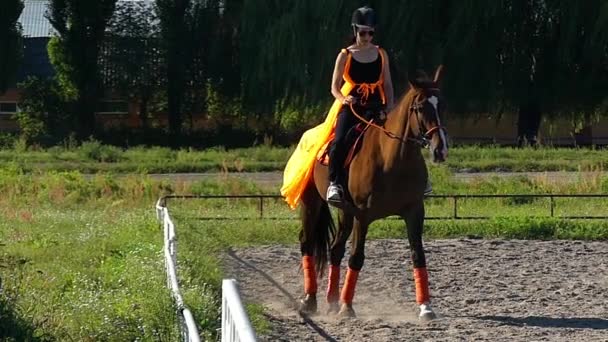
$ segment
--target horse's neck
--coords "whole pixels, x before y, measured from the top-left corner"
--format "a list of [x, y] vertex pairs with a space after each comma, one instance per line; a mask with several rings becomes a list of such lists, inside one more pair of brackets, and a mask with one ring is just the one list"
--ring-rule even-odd
[[[400, 169], [406, 166], [411, 160], [416, 159], [421, 155], [420, 149], [407, 139], [412, 136], [412, 124], [409, 120], [415, 117], [408, 114], [411, 107], [411, 100], [404, 100], [407, 102], [402, 103], [389, 114], [384, 127], [399, 138], [391, 137], [386, 134], [380, 134], [378, 137], [383, 156], [384, 164], [384, 169], [387, 171], [391, 169]], [[408, 97], [408, 99], [413, 99], [413, 97]]]

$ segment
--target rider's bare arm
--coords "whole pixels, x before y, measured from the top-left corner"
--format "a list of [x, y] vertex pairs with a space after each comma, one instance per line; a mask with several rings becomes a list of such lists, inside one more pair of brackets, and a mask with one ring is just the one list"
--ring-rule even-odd
[[340, 90], [342, 85], [342, 81], [344, 69], [347, 57], [347, 54], [341, 51], [337, 57], [333, 74], [331, 88], [331, 92], [334, 97], [342, 103], [344, 103], [346, 99], [342, 94]]
[[390, 69], [389, 65], [390, 65], [388, 56], [385, 50], [383, 49], [380, 50], [383, 55], [383, 59], [384, 67], [383, 65], [384, 73], [384, 78], [383, 82], [384, 84], [384, 88], [387, 104], [387, 110], [391, 110], [394, 106], [394, 93]]

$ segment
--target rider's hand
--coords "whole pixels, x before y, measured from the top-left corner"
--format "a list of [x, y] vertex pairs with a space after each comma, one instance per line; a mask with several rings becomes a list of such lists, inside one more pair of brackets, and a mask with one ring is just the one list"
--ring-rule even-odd
[[349, 95], [345, 97], [342, 103], [345, 105], [351, 104], [355, 104], [357, 102], [356, 98], [350, 95]]

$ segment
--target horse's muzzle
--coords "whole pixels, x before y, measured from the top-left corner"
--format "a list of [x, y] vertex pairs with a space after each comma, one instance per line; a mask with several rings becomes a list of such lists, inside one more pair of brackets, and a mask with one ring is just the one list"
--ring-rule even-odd
[[447, 156], [443, 154], [447, 154], [448, 153], [444, 153], [443, 149], [437, 148], [433, 148], [432, 150], [433, 158], [433, 162], [436, 163], [440, 163], [444, 162]]

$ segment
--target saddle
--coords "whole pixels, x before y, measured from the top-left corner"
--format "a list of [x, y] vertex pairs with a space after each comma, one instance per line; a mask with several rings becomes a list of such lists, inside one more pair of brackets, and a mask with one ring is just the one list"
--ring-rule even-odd
[[[370, 126], [363, 122], [359, 122], [349, 130], [346, 136], [345, 142], [349, 147], [349, 151], [345, 160], [344, 167], [347, 169], [354, 158], [361, 148], [365, 133]], [[366, 120], [382, 126], [386, 118], [381, 105], [373, 106], [367, 105], [363, 113], [357, 113], [362, 116], [363, 116]], [[322, 152], [319, 156], [318, 160], [325, 166], [329, 165], [329, 149], [334, 140], [333, 135], [325, 146], [321, 150]]]

